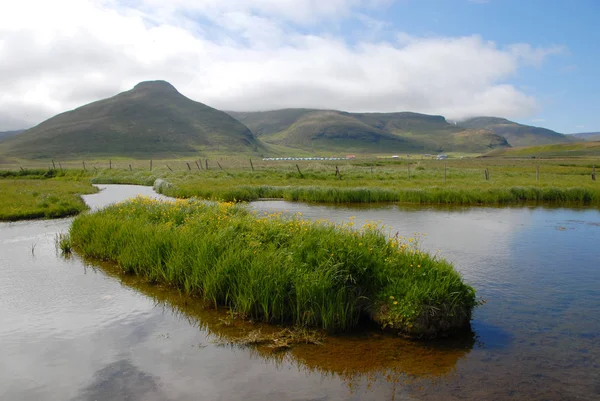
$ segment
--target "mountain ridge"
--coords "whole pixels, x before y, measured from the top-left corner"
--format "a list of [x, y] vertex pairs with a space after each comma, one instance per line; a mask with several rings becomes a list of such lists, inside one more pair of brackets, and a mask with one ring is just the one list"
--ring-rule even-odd
[[501, 117], [480, 116], [457, 122], [459, 126], [472, 129], [488, 129], [505, 138], [512, 147], [517, 147], [554, 144], [559, 143], [568, 143], [574, 140], [568, 136], [546, 128], [531, 126], [517, 123]]
[[20, 134], [2, 142], [1, 148], [13, 155], [30, 158], [44, 158], [78, 156], [84, 155], [88, 156], [173, 157], [196, 154], [205, 150], [226, 152], [263, 153], [267, 150], [247, 127], [227, 114], [202, 103], [191, 100], [178, 92], [176, 88], [166, 81], [144, 81], [129, 90], [108, 98], [99, 100], [59, 114]]
[[369, 153], [410, 152], [442, 152], [447, 151], [484, 152], [497, 147], [505, 147], [509, 144], [501, 137], [488, 130], [470, 130], [448, 123], [443, 116], [408, 112], [384, 113], [354, 113], [336, 110], [308, 109], [283, 109], [259, 112], [240, 112], [228, 111], [228, 113], [250, 128], [257, 137], [269, 144], [280, 145], [306, 150], [313, 150], [317, 148], [324, 148], [336, 150], [361, 151]]

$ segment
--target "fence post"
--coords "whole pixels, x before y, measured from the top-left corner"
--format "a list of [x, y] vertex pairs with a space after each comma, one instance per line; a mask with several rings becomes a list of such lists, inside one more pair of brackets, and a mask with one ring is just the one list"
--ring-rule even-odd
[[109, 160], [109, 169], [112, 169], [112, 162], [113, 161]]
[[220, 164], [218, 160], [217, 163], [217, 164], [221, 171], [222, 170], [223, 170], [222, 166]]
[[191, 167], [189, 163], [190, 162], [186, 162], [187, 166], [189, 171], [191, 171]]
[[87, 171], [85, 163], [85, 161], [82, 161], [84, 171]]
[[59, 167], [62, 172], [63, 170], [61, 163], [59, 161]]
[[200, 166], [198, 162], [199, 161], [195, 161], [196, 167], [197, 165], [198, 170], [201, 170]]
[[252, 171], [254, 171], [253, 163], [252, 162], [251, 158], [249, 159]]
[[132, 167], [130, 163], [129, 166], [130, 171], [132, 171]]
[[301, 178], [305, 178], [304, 177], [297, 163], [296, 165], [297, 169]]
[[536, 181], [539, 181], [539, 165], [540, 164], [536, 165]]
[[169, 170], [172, 171], [174, 171], [167, 165], [166, 165]]
[[152, 160], [150, 160], [150, 171], [152, 171]]
[[208, 163], [208, 159], [205, 159], [205, 166], [206, 170], [209, 170]]
[[53, 169], [56, 170], [56, 168], [54, 160], [52, 160]]

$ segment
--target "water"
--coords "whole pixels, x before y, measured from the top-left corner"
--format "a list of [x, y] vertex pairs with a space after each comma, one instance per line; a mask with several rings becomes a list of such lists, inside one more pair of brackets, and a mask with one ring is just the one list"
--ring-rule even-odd
[[[226, 315], [185, 301], [167, 289], [148, 286], [130, 277], [119, 277], [109, 265], [100, 269], [74, 256], [66, 260], [55, 253], [54, 235], [68, 230], [71, 219], [0, 224], [0, 400], [267, 400], [480, 400], [485, 399], [600, 400], [600, 211], [592, 210], [533, 208], [421, 208], [392, 206], [360, 208], [306, 205], [283, 202], [257, 202], [252, 206], [260, 211], [300, 211], [308, 218], [380, 220], [394, 233], [409, 236], [416, 232], [427, 233], [422, 247], [448, 258], [488, 302], [474, 312], [473, 336], [436, 343], [411, 342], [372, 331], [331, 338], [322, 346], [309, 345], [295, 348], [289, 353], [273, 354], [267, 350], [222, 345], [258, 327], [265, 331], [280, 329], [237, 322], [230, 327]], [[101, 193], [84, 197], [94, 208], [141, 193], [152, 195], [150, 188], [127, 186], [105, 186]]]

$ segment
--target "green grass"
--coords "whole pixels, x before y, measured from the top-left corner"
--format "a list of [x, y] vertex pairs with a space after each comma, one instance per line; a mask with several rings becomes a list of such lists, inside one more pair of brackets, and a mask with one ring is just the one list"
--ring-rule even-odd
[[166, 204], [141, 198], [126, 203], [108, 207], [98, 212], [78, 216], [71, 227], [70, 240], [75, 249], [87, 256], [116, 262], [124, 272], [146, 277], [153, 282], [169, 284], [192, 296], [198, 296], [217, 305], [225, 305], [250, 318], [268, 322], [320, 328], [330, 331], [345, 331], [356, 325], [361, 316], [368, 315], [383, 326], [414, 337], [428, 337], [467, 325], [476, 302], [474, 290], [463, 282], [451, 265], [443, 260], [420, 251], [416, 240], [396, 237], [389, 239], [376, 223], [368, 222], [360, 229], [355, 230], [353, 220], [341, 226], [324, 221], [311, 222], [297, 217], [284, 217], [279, 214], [258, 215], [249, 211], [242, 205], [230, 203], [208, 203], [192, 200]]
[[555, 158], [584, 157], [600, 157], [600, 141], [590, 141], [586, 142], [582, 141], [578, 142], [565, 144], [554, 144], [539, 146], [522, 147], [516, 148], [499, 150], [493, 151], [486, 155], [489, 157], [542, 157], [546, 158], [551, 157]]
[[[272, 163], [254, 161], [255, 171], [251, 171], [248, 167], [228, 161], [222, 161], [223, 170], [218, 169], [186, 171], [185, 163], [171, 164], [172, 172], [162, 167], [153, 171], [100, 170], [92, 180], [98, 183], [129, 183], [150, 185], [159, 177], [173, 184], [160, 190], [165, 194], [180, 198], [200, 197], [205, 199], [234, 201], [250, 201], [262, 198], [278, 198], [294, 201], [345, 203], [401, 202], [424, 204], [499, 205], [526, 203], [537, 203], [589, 205], [600, 205], [600, 187], [598, 181], [592, 181], [590, 176], [595, 160], [552, 161], [485, 159], [469, 159], [441, 161], [420, 159], [412, 161], [409, 180], [406, 161], [372, 159], [368, 161], [340, 161], [338, 165], [342, 175], [341, 181], [335, 176], [335, 163], [311, 162], [298, 162], [302, 175], [298, 173], [295, 162]], [[487, 182], [483, 174], [486, 167], [491, 175]], [[539, 167], [539, 180], [535, 177]], [[446, 181], [443, 173], [446, 164]]]
[[[56, 218], [74, 215], [88, 208], [79, 195], [93, 193], [97, 191], [87, 180], [79, 181], [75, 179], [76, 175], [70, 175], [68, 179], [50, 178], [41, 179], [35, 174], [22, 176], [18, 178], [0, 178], [0, 221], [12, 221], [41, 218]], [[48, 173], [41, 171], [42, 175]], [[3, 172], [0, 172], [1, 177]]]

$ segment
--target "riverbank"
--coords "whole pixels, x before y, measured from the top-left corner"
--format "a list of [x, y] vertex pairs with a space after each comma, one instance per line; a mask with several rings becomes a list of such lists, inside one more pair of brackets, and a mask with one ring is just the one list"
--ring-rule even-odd
[[351, 221], [342, 226], [325, 221], [307, 221], [298, 216], [289, 219], [279, 214], [256, 215], [241, 205], [230, 203], [209, 204], [192, 200], [166, 203], [139, 198], [133, 201], [108, 207], [98, 212], [77, 217], [70, 230], [71, 245], [85, 256], [116, 262], [125, 272], [144, 277], [151, 281], [170, 285], [190, 296], [197, 296], [216, 305], [226, 305], [239, 314], [256, 320], [322, 329], [333, 332], [346, 331], [356, 325], [361, 317], [368, 315], [383, 327], [411, 337], [430, 337], [468, 326], [472, 310], [476, 306], [475, 291], [465, 283], [448, 262], [418, 250], [418, 239], [397, 237], [389, 239], [376, 223], [367, 223], [356, 231]]
[[88, 179], [78, 179], [72, 176], [68, 178], [55, 178], [51, 175], [44, 177], [47, 171], [40, 174], [23, 174], [5, 178], [0, 178], [0, 221], [12, 221], [43, 218], [57, 218], [75, 215], [87, 209], [85, 202], [81, 199], [81, 195], [94, 193], [98, 190], [91, 185]]
[[166, 167], [159, 167], [152, 171], [101, 169], [93, 178], [94, 183], [152, 185], [156, 179], [163, 179], [172, 185], [160, 187], [160, 193], [177, 198], [199, 198], [226, 201], [252, 201], [263, 198], [273, 198], [291, 201], [338, 203], [370, 203], [389, 202], [423, 204], [490, 205], [505, 205], [527, 203], [584, 206], [600, 206], [600, 185], [591, 178], [595, 160], [553, 161], [519, 160], [515, 161], [470, 159], [448, 161], [425, 160], [405, 161], [383, 161], [359, 162], [343, 161], [338, 164], [321, 162], [298, 164], [289, 162], [253, 164], [251, 170], [239, 166], [231, 167], [219, 163], [220, 168], [200, 169], [193, 170], [188, 162], [182, 166], [172, 163]]

